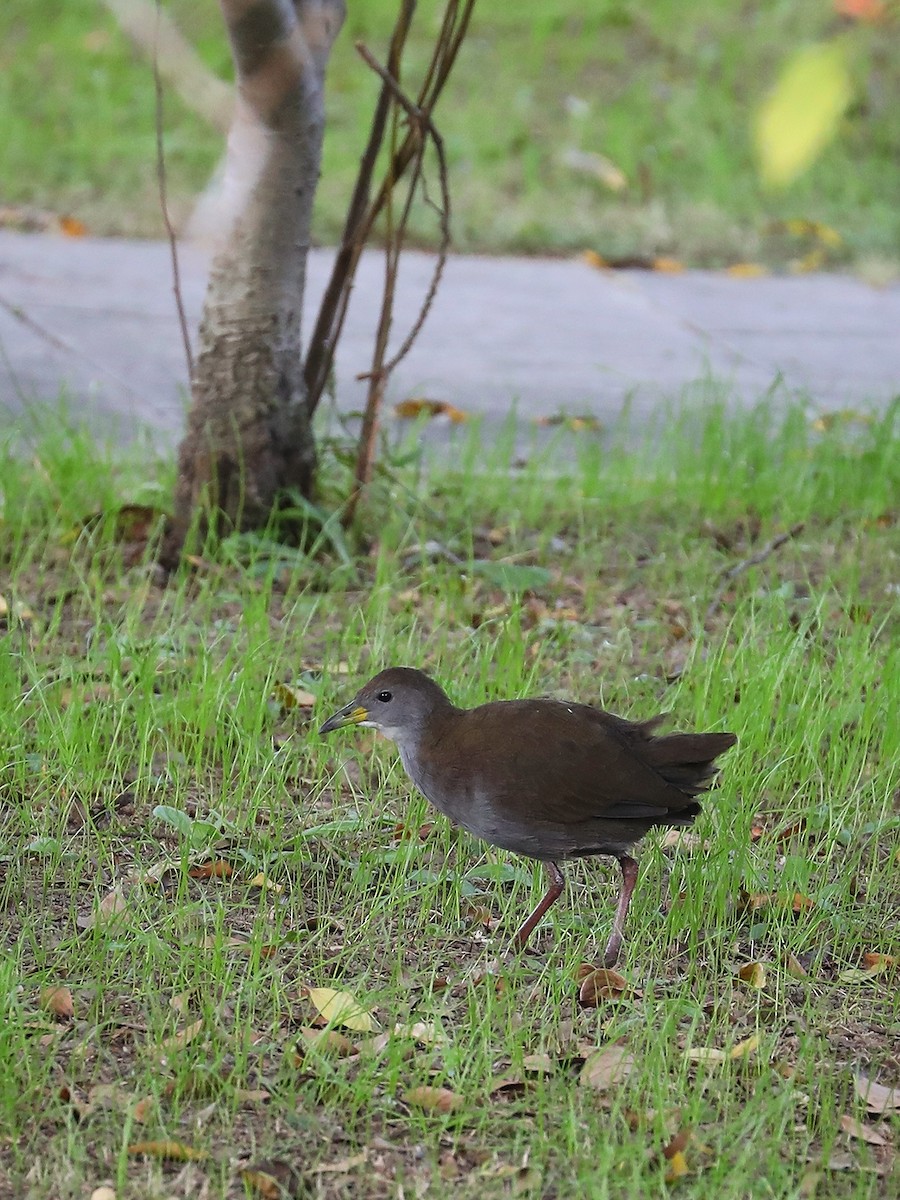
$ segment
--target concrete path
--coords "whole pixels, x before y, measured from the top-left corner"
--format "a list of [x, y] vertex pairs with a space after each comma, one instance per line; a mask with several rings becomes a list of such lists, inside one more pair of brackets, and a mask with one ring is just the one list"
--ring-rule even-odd
[[[434, 308], [416, 345], [391, 380], [389, 403], [414, 395], [446, 400], [493, 423], [504, 419], [513, 405], [525, 419], [565, 412], [613, 420], [627, 399], [637, 415], [683, 394], [697, 398], [726, 394], [734, 405], [751, 405], [780, 380], [784, 395], [802, 395], [822, 409], [883, 404], [900, 392], [900, 286], [877, 290], [849, 277], [825, 276], [743, 279], [698, 270], [676, 275], [598, 271], [579, 261], [458, 257], [450, 260]], [[0, 231], [0, 425], [27, 420], [27, 411], [55, 401], [64, 387], [72, 409], [100, 429], [126, 439], [143, 426], [151, 428], [164, 446], [178, 440], [186, 401], [186, 367], [174, 308], [168, 247], [161, 243], [65, 238]], [[360, 408], [364, 387], [354, 377], [368, 366], [382, 272], [380, 255], [373, 251], [362, 262], [337, 363], [339, 406], [348, 411]], [[416, 313], [434, 262], [427, 254], [410, 254], [403, 269], [395, 326], [400, 340]], [[207, 260], [186, 246], [181, 251], [183, 296], [195, 330], [204, 294]], [[306, 330], [327, 276], [332, 252], [317, 249], [310, 258]]]

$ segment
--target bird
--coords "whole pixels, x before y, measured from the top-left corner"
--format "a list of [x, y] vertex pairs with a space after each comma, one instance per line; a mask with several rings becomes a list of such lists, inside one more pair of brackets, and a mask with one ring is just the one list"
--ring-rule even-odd
[[349, 725], [372, 727], [396, 743], [405, 773], [431, 804], [454, 823], [491, 845], [543, 863], [547, 878], [547, 891], [516, 932], [511, 944], [516, 951], [524, 950], [533, 931], [566, 887], [560, 862], [595, 855], [615, 857], [622, 873], [618, 899], [603, 964], [613, 968], [619, 959], [628, 909], [637, 880], [638, 864], [629, 851], [652, 827], [689, 827], [701, 809], [696, 796], [709, 789], [718, 771], [714, 761], [737, 742], [736, 734], [725, 732], [659, 734], [657, 729], [667, 714], [634, 722], [589, 705], [544, 698], [501, 700], [470, 708], [456, 707], [436, 680], [416, 668], [400, 666], [383, 669], [319, 727], [321, 736]]

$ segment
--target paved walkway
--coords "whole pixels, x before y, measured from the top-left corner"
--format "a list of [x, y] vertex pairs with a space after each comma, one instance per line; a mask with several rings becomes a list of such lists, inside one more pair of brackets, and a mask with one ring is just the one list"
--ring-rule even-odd
[[[445, 400], [499, 423], [514, 406], [524, 418], [589, 412], [609, 422], [627, 400], [638, 415], [682, 394], [698, 398], [725, 394], [734, 405], [750, 405], [780, 380], [784, 395], [803, 395], [821, 409], [883, 404], [900, 392], [900, 286], [877, 290], [849, 277], [828, 275], [748, 279], [701, 271], [664, 275], [635, 271], [602, 273], [579, 261], [458, 257], [450, 260], [432, 313], [416, 345], [391, 379], [389, 402], [416, 395]], [[53, 237], [0, 231], [0, 422], [5, 408], [18, 422], [29, 408], [55, 401], [64, 387], [73, 407], [98, 428], [127, 438], [141, 426], [150, 426], [164, 444], [178, 440], [186, 401], [186, 369], [173, 302], [168, 247], [162, 243]], [[382, 270], [380, 256], [373, 251], [362, 262], [336, 368], [341, 409], [359, 409], [364, 390], [354, 377], [368, 366]], [[402, 273], [395, 328], [402, 337], [418, 309], [433, 261], [427, 254], [409, 254]], [[202, 306], [207, 260], [188, 246], [181, 251], [184, 299], [194, 330]], [[331, 252], [317, 249], [310, 258], [306, 313], [313, 311], [331, 263]]]

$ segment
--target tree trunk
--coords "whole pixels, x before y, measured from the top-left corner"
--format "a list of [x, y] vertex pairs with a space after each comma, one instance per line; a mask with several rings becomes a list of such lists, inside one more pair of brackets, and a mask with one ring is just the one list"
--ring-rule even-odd
[[229, 138], [224, 193], [228, 217], [211, 270], [191, 382], [192, 400], [186, 434], [180, 446], [174, 516], [163, 558], [174, 561], [194, 520], [201, 531], [258, 528], [266, 523], [283, 489], [293, 488], [308, 496], [313, 486], [316, 458], [301, 359], [301, 313], [314, 193], [319, 176], [324, 119], [323, 90], [326, 62], [344, 15], [344, 0], [220, 0], [235, 61], [238, 97]]

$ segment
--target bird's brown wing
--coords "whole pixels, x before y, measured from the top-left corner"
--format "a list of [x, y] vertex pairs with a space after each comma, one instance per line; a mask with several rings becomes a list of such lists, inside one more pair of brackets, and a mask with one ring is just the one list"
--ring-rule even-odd
[[[692, 778], [686, 787], [666, 776], [668, 766], [686, 768], [705, 753], [705, 760], [692, 771], [707, 779], [714, 773], [708, 762], [735, 740], [729, 735], [673, 735], [655, 738], [652, 731], [660, 718], [639, 725], [592, 708], [545, 700], [500, 702], [465, 711], [456, 735], [472, 763], [483, 763], [490, 780], [493, 803], [499, 809], [521, 814], [525, 810], [543, 823], [576, 824], [598, 819], [653, 822], [697, 811], [694, 796], [704, 786]], [[516, 765], [509, 772], [494, 769], [501, 760]], [[704, 749], [703, 738], [716, 738], [712, 748]]]

